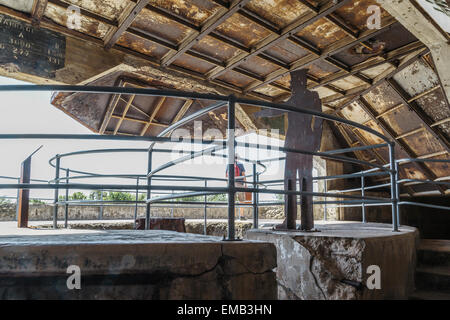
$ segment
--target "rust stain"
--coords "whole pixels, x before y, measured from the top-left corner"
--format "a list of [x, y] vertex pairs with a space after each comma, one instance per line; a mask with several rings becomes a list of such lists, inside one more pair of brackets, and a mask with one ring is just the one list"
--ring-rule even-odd
[[346, 33], [344, 32], [334, 24], [325, 19], [319, 19], [314, 23], [308, 26], [297, 34], [299, 36], [303, 38], [316, 45], [318, 48], [322, 49], [346, 37]]
[[234, 39], [241, 43], [247, 47], [250, 47], [255, 44], [259, 42], [271, 34], [271, 33], [262, 27], [256, 24], [244, 17], [238, 14], [234, 14], [220, 25], [216, 29], [216, 31]]
[[139, 37], [133, 35], [129, 33], [124, 33], [118, 40], [117, 44], [131, 49], [144, 54], [150, 56], [158, 58], [162, 58], [169, 50]]
[[166, 9], [173, 12], [177, 15], [184, 17], [191, 21], [197, 25], [201, 25], [209, 18], [217, 12], [221, 7], [217, 5], [211, 1], [203, 0], [188, 0], [190, 1], [182, 0], [153, 0], [152, 4], [158, 7]]
[[192, 32], [190, 29], [175, 22], [158, 14], [152, 12], [145, 9], [136, 17], [131, 26], [141, 30], [148, 31], [149, 33], [157, 35], [174, 43], [179, 43], [187, 36]]
[[124, 10], [130, 3], [129, 1], [117, 0], [100, 0], [102, 1], [96, 0], [65, 0], [64, 2], [72, 4], [89, 11], [110, 19], [118, 19], [121, 14]]
[[192, 47], [193, 49], [208, 55], [209, 56], [218, 58], [222, 61], [226, 61], [234, 57], [241, 52], [241, 51], [229, 45], [215, 39], [209, 36], [206, 36], [200, 40], [197, 44]]
[[[348, 23], [352, 26], [360, 30], [363, 30], [367, 29], [367, 23], [368, 17], [372, 14], [367, 12], [368, 7], [371, 5], [376, 5], [382, 7], [374, 0], [354, 0], [356, 1], [349, 2], [349, 4], [343, 6], [335, 11], [335, 13], [344, 19]], [[382, 19], [390, 15], [381, 7], [381, 15]]]
[[[103, 38], [108, 31], [110, 27], [102, 23], [81, 15], [80, 20], [80, 25], [74, 25], [74, 30], [94, 36], [98, 38]], [[67, 18], [69, 17], [67, 14], [66, 9], [53, 5], [49, 3], [45, 12], [45, 16], [60, 25], [67, 26]]]
[[281, 28], [284, 27], [306, 13], [311, 12], [306, 7], [296, 0], [254, 0], [249, 3], [246, 7], [247, 8], [275, 24]]

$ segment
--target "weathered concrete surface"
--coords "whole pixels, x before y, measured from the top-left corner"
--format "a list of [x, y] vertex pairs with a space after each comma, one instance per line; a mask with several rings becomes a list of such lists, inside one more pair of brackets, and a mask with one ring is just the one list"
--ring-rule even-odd
[[[327, 300], [344, 299], [348, 300], [371, 299], [406, 299], [413, 290], [416, 253], [417, 229], [408, 227], [402, 227], [400, 232], [392, 233], [390, 225], [369, 223], [364, 225], [358, 223], [317, 225], [321, 232], [306, 233], [302, 232], [286, 232], [267, 230], [249, 230], [246, 235], [247, 239], [267, 241], [275, 244], [277, 248], [277, 277], [279, 293], [279, 299], [315, 299]], [[368, 290], [367, 285], [367, 280], [371, 273], [367, 274], [367, 268], [370, 264], [380, 266], [381, 274], [381, 289]]]
[[[102, 221], [91, 221], [69, 221], [68, 227], [71, 231], [75, 229], [82, 230], [130, 230], [134, 229], [134, 223], [131, 221], [116, 220]], [[226, 236], [227, 232], [227, 221], [217, 220], [209, 220], [207, 223], [207, 235], [221, 237]], [[185, 222], [186, 232], [196, 234], [204, 234], [204, 222], [197, 220], [186, 220]], [[251, 229], [253, 225], [251, 221], [235, 221], [235, 235], [239, 238], [243, 238], [246, 232]], [[52, 229], [53, 227], [52, 223], [48, 222], [41, 224], [34, 225], [32, 226], [41, 229]], [[59, 223], [57, 228], [64, 229], [64, 223]]]
[[[224, 242], [219, 238], [166, 231], [153, 230], [145, 231], [103, 231], [84, 233], [55, 232], [49, 235], [36, 230], [36, 235], [12, 235], [0, 237], [0, 299], [277, 299], [275, 272], [271, 271], [276, 267], [276, 251], [272, 244], [252, 241]], [[68, 290], [66, 283], [67, 279], [70, 275], [65, 272], [70, 265], [78, 265], [81, 270], [81, 290]]]

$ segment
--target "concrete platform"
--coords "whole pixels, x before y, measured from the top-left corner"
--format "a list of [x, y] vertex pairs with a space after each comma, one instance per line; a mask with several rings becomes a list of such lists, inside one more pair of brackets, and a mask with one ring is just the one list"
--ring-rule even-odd
[[[247, 231], [246, 239], [266, 241], [273, 243], [277, 248], [277, 278], [279, 293], [279, 299], [311, 299], [315, 300], [342, 299], [350, 300], [361, 299], [407, 299], [414, 290], [414, 276], [416, 261], [416, 252], [418, 241], [418, 231], [411, 227], [401, 227], [399, 232], [392, 232], [392, 226], [387, 224], [367, 223], [329, 223], [325, 224], [315, 223], [320, 232], [305, 232], [295, 231], [291, 232], [275, 231], [268, 229]], [[368, 266], [378, 266], [380, 271], [380, 288], [369, 288], [373, 278], [373, 271], [368, 270]]]
[[[5, 232], [5, 225], [0, 238], [0, 299], [277, 299], [277, 288], [275, 274], [272, 270], [276, 267], [276, 251], [272, 244], [255, 241], [224, 242], [221, 238], [215, 237], [156, 230], [143, 231], [137, 230], [55, 230], [15, 229], [14, 233]], [[69, 289], [66, 282], [73, 273], [67, 273], [67, 268], [72, 265], [79, 266], [81, 274], [81, 289]]]

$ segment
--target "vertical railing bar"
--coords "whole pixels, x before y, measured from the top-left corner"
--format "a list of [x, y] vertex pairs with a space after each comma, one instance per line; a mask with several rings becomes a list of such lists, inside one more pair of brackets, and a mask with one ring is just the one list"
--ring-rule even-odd
[[[255, 191], [253, 194], [253, 227], [254, 229], [258, 229], [258, 202], [257, 195], [258, 197], [258, 192]], [[255, 189], [258, 188], [258, 176], [256, 164], [255, 162], [253, 165], [253, 186]]]
[[[207, 235], [207, 196], [205, 193], [204, 198], [204, 235]], [[204, 184], [205, 188], [207, 188], [207, 179], [205, 179]]]
[[134, 225], [136, 228], [136, 223], [138, 211], [139, 191], [138, 186], [139, 188], [139, 176], [136, 180], [136, 198], [134, 214]]
[[235, 130], [235, 97], [231, 95], [228, 102], [228, 133], [227, 137], [228, 155], [227, 163], [228, 167], [228, 235], [227, 240], [235, 240], [235, 173], [234, 169], [235, 163], [235, 136], [234, 138]]
[[[57, 218], [58, 212], [58, 207], [59, 189], [57, 188], [55, 188], [54, 195], [54, 199], [53, 218], [53, 228], [56, 229], [57, 229], [57, 222], [58, 216]], [[58, 185], [59, 183], [60, 160], [60, 156], [58, 155], [56, 156], [55, 173], [55, 184]]]
[[[20, 190], [18, 187], [17, 191], [16, 206], [15, 220], [16, 222], [18, 221], [19, 207]], [[17, 181], [18, 184], [20, 184], [20, 178], [18, 178]]]
[[[68, 222], [69, 206], [68, 199], [69, 201], [69, 190], [70, 189], [66, 188], [65, 197], [66, 202], [65, 205], [64, 223], [64, 225], [67, 230], [68, 226]], [[70, 169], [67, 168], [66, 171], [66, 184], [69, 184]]]
[[100, 199], [101, 201], [99, 213], [99, 220], [103, 220], [104, 206], [103, 204], [104, 196], [103, 190], [104, 189], [100, 190]]
[[365, 178], [363, 173], [361, 176], [361, 197], [363, 198], [362, 203], [361, 210], [362, 208], [362, 223], [366, 223], [367, 222], [366, 217], [366, 210], [364, 198], [365, 196]]
[[151, 172], [152, 168], [152, 154], [153, 152], [151, 148], [148, 153], [148, 159], [147, 178], [147, 196], [146, 211], [145, 226], [145, 230], [149, 230], [150, 228], [150, 213], [151, 207], [149, 202], [151, 195], [151, 175], [149, 178], [148, 174]]
[[394, 232], [398, 231], [398, 223], [397, 219], [398, 215], [397, 216], [398, 202], [397, 188], [396, 177], [395, 154], [395, 142], [394, 144], [393, 142], [389, 144], [389, 151], [390, 167], [391, 187], [391, 191], [392, 213], [392, 218], [393, 230]]
[[[327, 203], [325, 203], [324, 206], [324, 221], [327, 221]], [[327, 191], [327, 181], [325, 178], [324, 183], [324, 192], [326, 195]], [[327, 197], [325, 197], [325, 201], [327, 201]]]
[[399, 162], [395, 161], [395, 168], [396, 174], [395, 172], [396, 182], [396, 188], [397, 200], [398, 200], [396, 205], [397, 207], [397, 222], [399, 226], [401, 225], [400, 214], [401, 213], [400, 210], [399, 199], [400, 201], [399, 185], [398, 180], [399, 182], [399, 176], [398, 163]]

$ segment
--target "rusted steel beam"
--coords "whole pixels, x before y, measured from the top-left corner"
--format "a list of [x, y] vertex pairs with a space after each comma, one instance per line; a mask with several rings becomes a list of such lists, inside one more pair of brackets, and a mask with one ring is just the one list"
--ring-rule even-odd
[[34, 0], [32, 9], [31, 13], [32, 19], [34, 25], [39, 25], [42, 18], [45, 12], [48, 2], [48, 0]]
[[[146, 124], [148, 121], [140, 119], [129, 117], [123, 117], [123, 121], [124, 120], [139, 123]], [[168, 124], [156, 122], [154, 121], [153, 120], [152, 125], [163, 127], [168, 127]], [[123, 116], [116, 115], [112, 115], [112, 118], [119, 119], [121, 119], [122, 117]]]
[[125, 118], [128, 111], [131, 106], [132, 103], [135, 97], [135, 95], [132, 95], [129, 99], [123, 111], [122, 115], [119, 119], [115, 127], [113, 134], [116, 135], [124, 119]]
[[193, 104], [194, 100], [190, 99], [189, 99], [187, 100], [186, 100], [182, 107], [181, 107], [176, 115], [172, 121], [172, 124], [178, 122], [186, 113], [192, 104]]
[[236, 67], [248, 59], [261, 53], [280, 42], [290, 37], [296, 33], [339, 8], [350, 0], [343, 0], [339, 1], [331, 0], [322, 6], [319, 13], [308, 15], [306, 19], [302, 17], [282, 29], [278, 35], [274, 34], [265, 39], [255, 46], [251, 53], [239, 55], [228, 63], [226, 68], [216, 69], [207, 76], [208, 79], [214, 79], [227, 71]]
[[228, 10], [224, 9], [220, 10], [203, 25], [200, 32], [195, 33], [180, 44], [179, 49], [175, 53], [171, 52], [166, 55], [161, 61], [161, 65], [165, 67], [169, 65], [188, 50], [199, 41], [209, 34], [227, 19], [237, 12], [237, 11], [245, 6], [251, 0], [238, 0], [231, 2]]
[[[320, 56], [313, 54], [303, 57], [296, 61], [291, 64], [290, 70], [296, 70], [309, 67], [312, 64], [325, 59], [338, 53], [348, 49], [353, 46], [386, 31], [392, 27], [392, 25], [396, 23], [396, 21], [390, 18], [386, 24], [380, 29], [375, 31], [371, 30], [364, 32], [356, 39], [350, 38], [346, 38], [333, 44], [322, 52]], [[258, 84], [253, 84], [244, 89], [244, 92], [249, 92], [255, 90], [264, 85], [271, 83], [288, 74], [290, 71], [283, 71], [277, 70], [267, 76], [265, 82]]]
[[150, 116], [148, 121], [142, 130], [140, 134], [140, 136], [143, 136], [145, 134], [149, 127], [152, 123], [158, 112], [166, 100], [166, 97], [161, 97], [158, 101], [151, 115]]
[[358, 93], [353, 97], [342, 104], [335, 109], [335, 113], [340, 111], [359, 99], [364, 95], [368, 93], [378, 86], [386, 80], [392, 78], [396, 74], [413, 63], [415, 62], [428, 52], [428, 48], [420, 51], [415, 55], [402, 62], [402, 64], [386, 75], [374, 82], [374, 84], [368, 88], [363, 90]]
[[114, 29], [109, 32], [105, 38], [105, 48], [108, 49], [112, 48], [113, 46], [132, 23], [137, 16], [147, 4], [149, 0], [138, 0], [137, 2], [131, 11], [122, 21], [119, 25], [115, 31]]
[[[133, 27], [129, 27], [126, 32], [157, 44], [175, 52], [179, 49], [178, 45], [145, 30], [143, 30]], [[152, 11], [193, 30], [199, 33], [200, 28], [191, 23], [186, 19], [172, 13], [165, 9], [159, 8], [149, 4], [146, 4], [145, 9]], [[199, 52], [191, 48], [184, 53], [219, 67], [225, 67], [226, 63], [215, 58]], [[235, 48], [245, 52], [250, 53], [251, 49], [247, 48], [241, 44], [230, 38], [224, 36], [212, 31], [209, 35], [217, 40], [225, 43]], [[94, 20], [101, 22], [111, 27], [117, 27], [118, 23], [82, 9], [82, 14]], [[289, 70], [289, 66], [266, 53], [262, 53], [257, 56], [263, 59], [286, 70]], [[249, 77], [258, 81], [262, 78], [255, 74], [250, 73], [240, 68], [236, 68], [235, 71], [241, 74]], [[48, 0], [53, 4], [66, 8], [70, 5], [58, 0]], [[286, 92], [290, 93], [290, 89], [276, 84], [274, 86]], [[264, 23], [268, 24], [268, 21], [259, 17], [259, 24]], [[243, 8], [237, 12], [241, 13], [246, 12], [250, 14], [249, 10]], [[256, 21], [256, 14], [252, 13], [253, 17], [252, 21]], [[302, 40], [298, 39], [294, 42], [300, 45], [301, 41]], [[337, 88], [329, 87], [329, 89], [338, 92]], [[321, 52], [317, 49], [308, 48], [311, 50], [316, 50], [313, 52]], [[136, 4], [139, 0], [132, 0]], [[302, 48], [307, 46], [303, 43]], [[335, 66], [340, 66], [336, 62]], [[289, 38], [295, 38], [295, 35]]]
[[447, 117], [447, 118], [440, 120], [430, 125], [432, 127], [441, 125], [447, 122], [450, 122], [450, 117]]
[[423, 57], [424, 62], [433, 70], [437, 77], [440, 85], [440, 90], [443, 96], [447, 106], [450, 110], [450, 102], [445, 91], [439, 72], [437, 72], [436, 67], [434, 63], [433, 59], [431, 56], [431, 54], [428, 54]]
[[346, 70], [338, 72], [324, 78], [316, 85], [310, 87], [310, 89], [315, 89], [317, 88], [335, 81], [343, 79], [351, 75], [355, 75], [358, 73], [386, 63], [394, 61], [404, 56], [421, 48], [426, 48], [421, 42], [418, 41], [411, 44], [408, 44], [400, 48], [391, 51], [384, 54], [383, 60], [366, 61], [355, 66], [350, 67], [350, 70]]
[[[109, 26], [119, 27], [118, 26], [118, 22], [116, 21], [111, 20], [104, 17], [91, 12], [80, 7], [79, 7], [81, 15], [97, 21]], [[59, 0], [47, 0], [49, 1], [47, 2], [65, 9], [69, 8], [72, 4], [71, 3], [67, 3]]]
[[[385, 121], [381, 118], [377, 119], [377, 115], [373, 108], [370, 104], [364, 97], [360, 97], [357, 102], [362, 108], [376, 124], [380, 126], [386, 133], [398, 146], [402, 150], [411, 158], [416, 158], [418, 155], [413, 152], [406, 143], [396, 138], [397, 135], [390, 125]], [[414, 162], [414, 165], [421, 171], [422, 171], [427, 178], [432, 180], [436, 179], [436, 176], [424, 163]], [[443, 195], [445, 193], [445, 189], [441, 186], [436, 186]]]
[[431, 126], [434, 122], [423, 110], [417, 103], [417, 102], [410, 99], [412, 98], [400, 85], [395, 79], [391, 78], [386, 80], [386, 82], [397, 94], [405, 105], [417, 115], [419, 120], [422, 124], [440, 143], [447, 152], [450, 152], [450, 144], [446, 137], [440, 132], [438, 128]]

